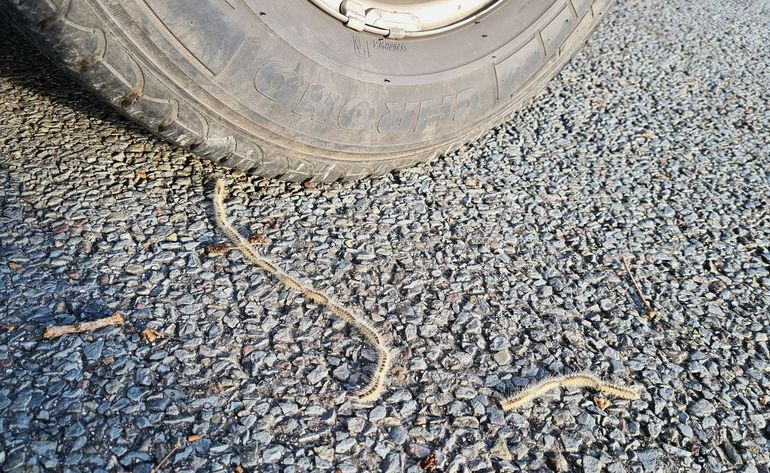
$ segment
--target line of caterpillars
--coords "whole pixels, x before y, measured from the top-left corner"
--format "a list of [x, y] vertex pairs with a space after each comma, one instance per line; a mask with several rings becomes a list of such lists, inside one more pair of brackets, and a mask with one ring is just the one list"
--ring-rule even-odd
[[[292, 290], [301, 294], [310, 301], [327, 307], [335, 315], [358, 331], [377, 353], [376, 365], [366, 386], [356, 393], [357, 401], [362, 404], [371, 404], [379, 399], [384, 390], [392, 357], [391, 349], [380, 332], [376, 328], [373, 323], [338, 303], [322, 292], [304, 285], [299, 281], [281, 270], [266, 258], [257, 252], [252, 244], [257, 242], [245, 238], [233, 228], [227, 217], [224, 201], [226, 194], [224, 179], [218, 179], [215, 186], [214, 199], [215, 218], [219, 226], [232, 243], [232, 248], [221, 245], [215, 247], [215, 251], [209, 251], [210, 255], [224, 254], [231, 249], [238, 249], [248, 261], [266, 271]], [[555, 389], [564, 388], [582, 388], [593, 389], [605, 394], [626, 400], [639, 400], [639, 393], [633, 388], [605, 381], [591, 373], [581, 372], [568, 375], [549, 378], [519, 392], [508, 395], [501, 394], [499, 401], [503, 411], [515, 410]]]
[[328, 307], [331, 312], [358, 331], [376, 352], [377, 359], [375, 368], [367, 385], [356, 394], [357, 402], [364, 404], [368, 404], [378, 400], [384, 389], [392, 357], [391, 350], [384, 337], [371, 322], [340, 304], [324, 293], [311, 287], [306, 286], [296, 279], [281, 270], [275, 265], [255, 250], [251, 243], [233, 228], [227, 217], [224, 201], [226, 192], [224, 180], [218, 179], [215, 186], [214, 199], [215, 218], [220, 228], [231, 241], [234, 247], [242, 253], [245, 259], [269, 273], [290, 289], [301, 294], [310, 301]]
[[552, 377], [541, 381], [521, 391], [507, 395], [503, 394], [499, 400], [502, 409], [507, 412], [518, 409], [551, 391], [561, 388], [583, 388], [592, 389], [605, 394], [625, 400], [639, 400], [639, 394], [634, 388], [606, 381], [589, 372], [579, 372], [567, 375]]

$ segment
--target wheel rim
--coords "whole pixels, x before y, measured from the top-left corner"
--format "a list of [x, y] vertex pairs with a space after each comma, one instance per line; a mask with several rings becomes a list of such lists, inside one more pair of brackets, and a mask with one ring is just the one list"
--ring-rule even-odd
[[393, 39], [427, 36], [442, 33], [475, 20], [506, 0], [308, 0], [323, 11], [357, 31], [365, 31]]

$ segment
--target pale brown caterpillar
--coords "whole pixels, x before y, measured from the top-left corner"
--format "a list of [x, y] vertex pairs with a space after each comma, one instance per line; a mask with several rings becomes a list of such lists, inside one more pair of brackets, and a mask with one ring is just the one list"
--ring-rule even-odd
[[626, 400], [635, 400], [639, 399], [639, 393], [633, 388], [605, 381], [591, 373], [582, 372], [550, 378], [549, 378], [519, 392], [506, 396], [502, 396], [500, 402], [501, 406], [504, 411], [509, 411], [517, 409], [550, 391], [560, 388], [584, 388], [593, 389], [611, 396]]
[[367, 385], [356, 394], [358, 402], [365, 404], [371, 403], [379, 399], [384, 389], [387, 376], [391, 363], [391, 351], [383, 336], [370, 322], [334, 301], [327, 295], [311, 287], [306, 286], [296, 279], [285, 273], [259, 253], [254, 248], [250, 243], [232, 227], [227, 218], [224, 200], [226, 193], [224, 180], [218, 179], [216, 183], [214, 195], [214, 208], [216, 220], [220, 228], [247, 260], [272, 275], [289, 288], [301, 294], [309, 300], [315, 303], [327, 306], [336, 316], [354, 327], [376, 351], [377, 359], [375, 368]]

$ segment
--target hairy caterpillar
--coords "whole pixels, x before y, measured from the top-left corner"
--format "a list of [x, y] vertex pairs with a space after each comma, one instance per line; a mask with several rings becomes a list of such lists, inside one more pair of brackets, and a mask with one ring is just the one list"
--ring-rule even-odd
[[541, 381], [536, 384], [517, 393], [502, 396], [500, 403], [503, 410], [508, 411], [515, 410], [550, 391], [560, 388], [586, 388], [593, 389], [611, 396], [626, 400], [634, 400], [639, 399], [639, 393], [633, 388], [605, 381], [591, 373], [581, 372], [551, 378]]
[[390, 348], [379, 331], [370, 322], [334, 301], [327, 295], [311, 287], [306, 286], [296, 279], [285, 273], [255, 250], [248, 240], [238, 233], [228, 221], [224, 201], [226, 193], [224, 180], [218, 179], [215, 186], [214, 199], [215, 218], [220, 228], [231, 241], [234, 247], [240, 251], [246, 259], [272, 275], [289, 288], [301, 294], [309, 300], [318, 304], [327, 306], [336, 316], [356, 329], [376, 351], [377, 361], [368, 384], [355, 395], [360, 403], [370, 403], [376, 401], [383, 392], [392, 357]]

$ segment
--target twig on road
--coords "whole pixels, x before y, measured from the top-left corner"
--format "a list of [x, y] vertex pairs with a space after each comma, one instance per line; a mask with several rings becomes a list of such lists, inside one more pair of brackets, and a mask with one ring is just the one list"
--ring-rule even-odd
[[[212, 245], [204, 247], [204, 251], [207, 255], [212, 257], [217, 256], [221, 256], [228, 253], [232, 251], [237, 251], [239, 247], [235, 246], [222, 244], [220, 245]], [[266, 243], [266, 239], [264, 235], [258, 234], [247, 239], [248, 242], [253, 245], [263, 245]]]
[[622, 260], [627, 274], [631, 280], [640, 299], [645, 309], [647, 316], [651, 319], [655, 319], [660, 314], [653, 307], [649, 300], [645, 296], [638, 282], [632, 273], [627, 259], [625, 256], [622, 256]]
[[168, 461], [173, 454], [181, 448], [181, 442], [178, 437], [176, 443], [174, 447], [155, 467], [150, 470], [150, 473], [158, 473], [161, 469]]
[[53, 326], [47, 327], [42, 335], [44, 339], [50, 339], [59, 337], [68, 334], [80, 333], [93, 331], [110, 326], [118, 325], [122, 325], [124, 321], [122, 316], [119, 312], [115, 312], [112, 316], [92, 321], [69, 325]]

